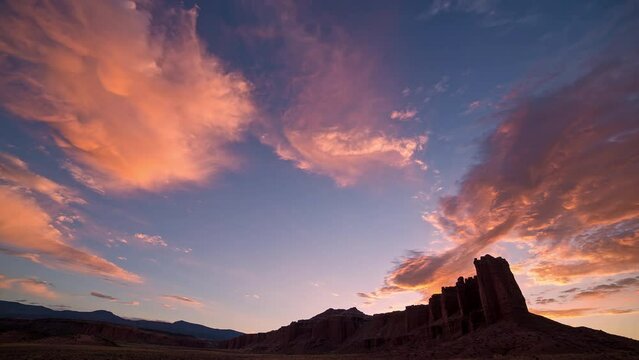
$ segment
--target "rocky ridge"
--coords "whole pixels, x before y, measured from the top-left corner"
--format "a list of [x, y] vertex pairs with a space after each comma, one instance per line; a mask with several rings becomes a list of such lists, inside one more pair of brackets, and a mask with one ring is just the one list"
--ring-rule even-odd
[[505, 259], [486, 255], [474, 261], [476, 275], [468, 278], [459, 277], [454, 286], [443, 287], [440, 293], [431, 296], [427, 304], [408, 306], [405, 310], [372, 315], [367, 315], [355, 308], [347, 309], [330, 309], [310, 319], [295, 321], [274, 331], [254, 334], [247, 334], [218, 343], [221, 348], [264, 353], [291, 353], [295, 354], [336, 352], [340, 353], [385, 352], [403, 354], [415, 353], [417, 357], [444, 358], [479, 355], [557, 353], [570, 354], [592, 352], [621, 351], [639, 355], [639, 342], [586, 328], [573, 328], [528, 312], [525, 299]]

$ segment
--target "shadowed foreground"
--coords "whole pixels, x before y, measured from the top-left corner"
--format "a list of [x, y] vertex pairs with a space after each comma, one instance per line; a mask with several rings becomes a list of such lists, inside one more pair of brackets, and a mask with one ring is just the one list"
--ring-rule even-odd
[[[108, 346], [21, 344], [1, 344], [0, 349], [0, 360], [34, 360], [38, 359], [57, 360], [111, 360], [116, 359], [139, 360], [205, 360], [248, 359], [263, 359], [267, 360], [276, 359], [301, 360], [308, 359], [340, 359], [355, 360], [378, 359], [429, 359], [423, 355], [405, 354], [394, 352], [390, 352], [370, 354], [343, 354], [309, 355], [257, 354], [249, 354], [235, 351], [217, 350], [202, 350], [177, 348], [138, 346], [106, 347]], [[515, 356], [500, 355], [473, 357], [459, 357], [454, 359], [519, 359], [523, 360], [534, 359], [540, 360], [597, 359], [636, 359], [636, 354], [621, 351], [613, 352], [605, 354], [564, 354], [528, 356], [514, 355]]]

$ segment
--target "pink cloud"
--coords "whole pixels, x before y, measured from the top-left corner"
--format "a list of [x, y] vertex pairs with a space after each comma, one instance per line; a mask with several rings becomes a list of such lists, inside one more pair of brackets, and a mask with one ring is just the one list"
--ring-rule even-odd
[[[286, 91], [288, 104], [281, 114], [261, 123], [261, 140], [274, 148], [280, 158], [294, 162], [297, 167], [306, 171], [331, 177], [339, 186], [349, 186], [361, 181], [365, 175], [384, 169], [405, 169], [415, 165], [414, 157], [426, 144], [427, 136], [403, 136], [396, 124], [387, 122], [393, 107], [391, 100], [396, 95], [385, 93], [379, 67], [360, 46], [337, 26], [331, 26], [330, 36], [322, 36], [319, 30], [305, 25], [302, 10], [293, 4], [281, 5], [275, 11], [278, 15], [264, 19], [264, 23], [276, 23], [268, 29], [278, 29], [266, 40], [279, 39], [283, 45], [279, 58], [286, 64], [286, 71], [280, 78]], [[273, 13], [272, 9], [268, 7], [260, 13]], [[263, 33], [259, 31], [245, 31], [249, 34]], [[249, 41], [255, 41], [255, 36], [250, 35]]]
[[413, 119], [417, 114], [418, 113], [416, 109], [407, 109], [405, 110], [395, 110], [391, 112], [390, 117], [393, 120], [403, 121], [407, 121]]
[[[179, 304], [198, 307], [203, 305], [201, 302], [193, 298], [181, 295], [177, 295], [174, 294], [170, 295], [163, 295], [160, 297], [164, 300], [168, 300], [174, 304]], [[172, 305], [168, 305], [169, 307]]]
[[474, 257], [491, 245], [508, 237], [508, 241], [526, 244], [529, 248], [530, 259], [523, 264], [525, 271], [537, 282], [564, 283], [586, 277], [616, 274], [637, 271], [639, 262], [639, 192], [635, 191], [639, 180], [639, 133], [636, 129], [636, 115], [639, 111], [639, 104], [633, 96], [639, 92], [639, 84], [635, 80], [639, 75], [636, 58], [631, 57], [623, 61], [607, 63], [596, 68], [572, 84], [538, 97], [525, 98], [508, 112], [501, 123], [484, 144], [485, 158], [466, 174], [456, 195], [442, 198], [436, 210], [423, 217], [456, 245], [452, 249], [438, 253], [414, 253], [404, 259], [386, 278], [386, 287], [398, 291], [413, 290], [426, 291], [440, 286], [456, 276], [469, 271]]
[[610, 315], [631, 314], [638, 313], [639, 309], [614, 309], [616, 308], [602, 310], [594, 308], [569, 308], [567, 309], [552, 309], [548, 310], [534, 309], [529, 310], [533, 313], [544, 316], [552, 318], [567, 318], [588, 316], [597, 315]]
[[57, 299], [60, 295], [53, 290], [51, 284], [47, 282], [31, 278], [9, 278], [4, 275], [0, 274], [0, 289], [13, 289], [23, 293], [50, 300]]
[[5, 108], [24, 119], [41, 122], [49, 128], [56, 144], [74, 160], [66, 166], [77, 180], [98, 191], [139, 189], [156, 190], [183, 183], [200, 183], [222, 171], [236, 166], [236, 160], [227, 149], [227, 145], [240, 139], [255, 109], [249, 97], [251, 86], [239, 74], [226, 71], [219, 59], [207, 53], [196, 33], [196, 9], [186, 10], [179, 7], [163, 8], [158, 4], [147, 3], [123, 7], [124, 2], [101, 1], [93, 2], [41, 2], [20, 1], [4, 3], [0, 12], [0, 50], [5, 55], [0, 60], [0, 100]]

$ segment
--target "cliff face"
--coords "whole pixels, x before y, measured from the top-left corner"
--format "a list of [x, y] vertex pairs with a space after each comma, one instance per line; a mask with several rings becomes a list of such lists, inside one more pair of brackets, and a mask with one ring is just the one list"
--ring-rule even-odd
[[473, 331], [487, 324], [491, 324], [503, 320], [514, 320], [528, 313], [524, 297], [505, 259], [486, 255], [473, 261], [478, 275], [467, 278], [460, 277], [454, 286], [443, 287], [441, 293], [432, 295], [426, 305], [418, 305], [408, 306], [405, 310], [368, 316], [356, 309], [340, 310], [330, 309], [310, 319], [297, 321], [272, 332], [253, 334], [247, 334], [221, 343], [221, 347], [229, 349], [247, 349], [253, 351], [301, 353], [306, 352], [322, 352], [334, 350], [357, 350], [399, 345], [419, 339], [438, 340], [447, 340], [456, 338]]
[[506, 260], [502, 258], [495, 258], [489, 255], [487, 255], [473, 261], [477, 272], [477, 279], [479, 283], [479, 291], [485, 319], [490, 324], [502, 319], [512, 319], [523, 313], [528, 313], [528, 311], [525, 299], [512, 273]]

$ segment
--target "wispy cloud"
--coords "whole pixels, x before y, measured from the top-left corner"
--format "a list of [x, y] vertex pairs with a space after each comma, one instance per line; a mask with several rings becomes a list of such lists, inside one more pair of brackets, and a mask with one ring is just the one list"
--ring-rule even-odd
[[467, 115], [475, 112], [481, 108], [485, 105], [482, 101], [478, 100], [476, 100], [469, 103], [466, 109], [463, 113], [465, 115]]
[[639, 276], [634, 277], [628, 277], [609, 283], [601, 284], [584, 289], [577, 289], [571, 293], [574, 293], [573, 299], [601, 298], [624, 291], [631, 290], [639, 287]]
[[535, 300], [535, 304], [544, 305], [545, 305], [558, 302], [557, 299], [553, 298], [551, 298], [537, 297]]
[[[64, 203], [73, 199], [71, 192], [49, 180], [28, 170], [28, 167], [17, 158], [4, 156], [4, 160], [11, 159], [12, 163], [19, 164], [18, 168], [22, 171], [20, 176], [7, 176], [15, 184], [11, 186], [0, 184], [0, 198], [2, 202], [0, 209], [0, 251], [6, 254], [20, 257], [51, 268], [62, 269], [97, 276], [131, 282], [139, 282], [143, 280], [137, 275], [129, 272], [86, 249], [82, 249], [68, 242], [68, 237], [55, 226], [62, 226], [30, 194], [34, 191], [41, 192], [55, 200]], [[3, 174], [19, 172], [5, 166]]]
[[181, 295], [176, 295], [172, 294], [174, 295], [162, 295], [161, 297], [162, 299], [171, 301], [174, 303], [179, 303], [192, 306], [199, 306], [204, 305], [198, 300], [194, 299], [194, 298]]
[[207, 53], [196, 33], [197, 8], [186, 10], [178, 6], [166, 8], [160, 3], [147, 3], [124, 7], [125, 2], [102, 1], [94, 2], [65, 1], [61, 2], [44, 1], [35, 6], [31, 1], [3, 2], [0, 11], [0, 50], [5, 55], [0, 60], [0, 100], [7, 109], [22, 118], [41, 122], [49, 128], [56, 144], [70, 156], [73, 162], [66, 166], [76, 179], [94, 190], [155, 190], [182, 183], [202, 182], [221, 171], [236, 166], [236, 161], [225, 148], [229, 143], [239, 140], [254, 111], [254, 107], [249, 97], [251, 86], [237, 73], [228, 72], [217, 58]]
[[419, 16], [422, 19], [427, 19], [441, 14], [453, 12], [483, 14], [487, 14], [493, 12], [497, 2], [497, 0], [433, 0], [430, 4], [429, 8]]
[[53, 286], [49, 283], [44, 281], [32, 278], [10, 278], [0, 274], [0, 289], [13, 289], [26, 294], [32, 295], [37, 297], [51, 300], [59, 298], [59, 294], [53, 290]]
[[90, 292], [90, 295], [94, 297], [106, 300], [120, 304], [125, 305], [134, 306], [138, 306], [140, 303], [137, 301], [127, 301], [121, 300], [113, 296], [112, 296], [98, 292], [92, 291], [94, 292]]
[[416, 109], [407, 109], [403, 110], [395, 110], [391, 112], [390, 117], [392, 120], [407, 121], [413, 119], [417, 114], [418, 113]]
[[157, 235], [150, 235], [142, 233], [136, 233], [134, 236], [135, 238], [140, 240], [145, 244], [162, 247], [167, 247], [168, 245], [167, 243], [161, 236]]
[[444, 93], [448, 90], [449, 84], [449, 80], [448, 76], [443, 76], [433, 87], [432, 92], [438, 94]]
[[91, 292], [90, 295], [96, 297], [103, 299], [115, 301], [115, 300], [119, 300], [117, 298], [104, 294], [97, 292]]
[[4, 183], [20, 187], [26, 190], [31, 190], [46, 196], [59, 204], [76, 203], [82, 204], [86, 202], [81, 198], [72, 190], [45, 177], [35, 173], [30, 170], [28, 164], [13, 155], [5, 153], [0, 153], [0, 183]]
[[571, 308], [569, 309], [541, 310], [539, 309], [530, 309], [530, 311], [536, 314], [552, 318], [564, 318], [579, 317], [597, 315], [616, 315], [638, 313], [639, 309], [618, 309], [614, 308], [610, 309], [582, 308]]

